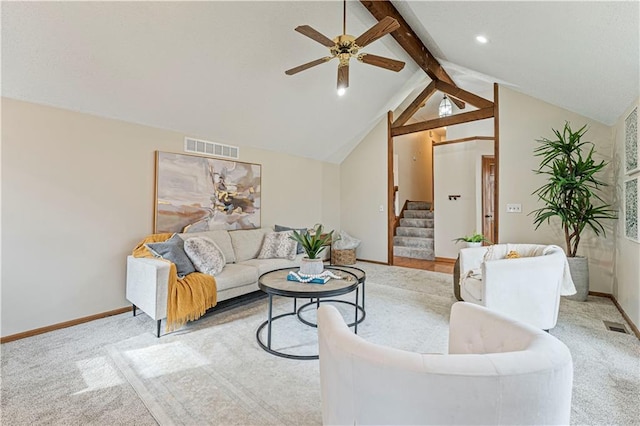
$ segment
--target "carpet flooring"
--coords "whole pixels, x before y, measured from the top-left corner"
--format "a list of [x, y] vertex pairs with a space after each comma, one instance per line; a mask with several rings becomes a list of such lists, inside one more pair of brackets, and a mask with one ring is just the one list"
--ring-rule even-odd
[[[263, 351], [255, 340], [256, 327], [266, 319], [267, 301], [263, 298], [242, 305], [212, 312], [178, 331], [157, 339], [154, 335], [154, 322], [145, 315], [124, 314], [2, 345], [1, 376], [1, 423], [9, 425], [81, 424], [192, 425], [220, 424], [253, 425], [284, 424], [321, 425], [318, 361], [299, 361], [276, 357]], [[635, 336], [608, 331], [601, 321], [625, 322], [613, 304], [608, 298], [589, 297], [588, 303], [562, 300], [558, 324], [551, 332], [570, 348], [574, 361], [574, 385], [571, 424], [596, 424], [640, 425], [640, 343]], [[366, 269], [366, 319], [359, 325], [358, 334], [369, 341], [402, 349], [423, 352], [446, 352], [449, 309], [455, 301], [451, 289], [451, 275], [419, 270], [362, 263], [358, 267]], [[316, 329], [305, 326], [292, 315], [274, 322], [273, 347], [294, 354], [317, 354]], [[274, 314], [291, 311], [291, 299], [274, 298]], [[346, 319], [353, 319], [353, 310], [346, 305], [338, 304]], [[314, 310], [309, 308], [304, 317], [314, 322]], [[343, 296], [347, 300], [353, 300], [353, 294]]]

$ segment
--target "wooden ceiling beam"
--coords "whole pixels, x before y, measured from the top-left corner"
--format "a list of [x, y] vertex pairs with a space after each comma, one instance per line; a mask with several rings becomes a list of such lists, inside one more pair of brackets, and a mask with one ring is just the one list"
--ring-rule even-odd
[[431, 97], [435, 93], [436, 89], [436, 82], [432, 81], [414, 100], [402, 113], [397, 119], [393, 122], [392, 127], [399, 127], [403, 125], [422, 107], [423, 103]]
[[445, 93], [451, 96], [465, 101], [473, 105], [478, 108], [492, 108], [494, 103], [490, 101], [465, 90], [442, 81], [435, 81], [435, 88], [440, 91]]
[[[425, 46], [402, 16], [388, 0], [382, 1], [370, 1], [360, 0], [364, 7], [379, 21], [389, 16], [397, 20], [401, 27], [391, 33], [392, 36], [409, 55], [429, 76], [434, 81], [439, 80], [457, 86], [438, 61]], [[465, 103], [451, 95], [452, 101], [460, 109], [465, 109]]]
[[442, 127], [490, 118], [494, 116], [494, 108], [493, 107], [484, 108], [472, 111], [450, 116], [434, 119], [418, 123], [397, 127], [391, 129], [391, 134], [393, 137], [423, 131], [430, 130]]

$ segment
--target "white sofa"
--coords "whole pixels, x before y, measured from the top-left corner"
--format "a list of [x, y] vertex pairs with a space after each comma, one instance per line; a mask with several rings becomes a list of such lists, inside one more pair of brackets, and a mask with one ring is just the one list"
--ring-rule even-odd
[[[258, 229], [228, 231], [224, 230], [209, 231], [179, 234], [182, 239], [199, 236], [205, 236], [212, 239], [220, 248], [224, 254], [227, 262], [222, 271], [215, 276], [218, 302], [226, 300], [258, 290], [258, 278], [262, 274], [276, 269], [299, 266], [304, 254], [298, 254], [294, 260], [282, 259], [257, 259], [265, 234], [273, 231], [267, 227]], [[157, 332], [159, 337], [160, 323], [167, 315], [168, 282], [170, 265], [164, 261], [156, 259], [128, 256], [127, 261], [126, 290], [126, 298], [133, 304], [134, 309], [139, 308], [157, 322]]]
[[[528, 244], [498, 244], [491, 246], [460, 249], [460, 295], [464, 301], [478, 304], [545, 330], [553, 329], [557, 322], [560, 300], [560, 296], [575, 294], [575, 287], [571, 278], [568, 265], [564, 251], [559, 246]], [[520, 258], [505, 258], [509, 252], [517, 252]]]
[[565, 344], [543, 331], [477, 305], [458, 301], [452, 306], [449, 331], [449, 354], [424, 354], [405, 351], [373, 344], [352, 333], [335, 307], [323, 305], [318, 311], [319, 355], [323, 423], [330, 425], [402, 425], [406, 424], [519, 425], [538, 425], [569, 424], [570, 419], [573, 373], [572, 357]]

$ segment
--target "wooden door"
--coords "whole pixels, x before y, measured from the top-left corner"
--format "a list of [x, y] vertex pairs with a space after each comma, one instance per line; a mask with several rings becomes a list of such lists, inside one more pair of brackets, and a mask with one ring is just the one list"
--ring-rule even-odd
[[494, 213], [495, 181], [495, 156], [482, 156], [482, 213], [483, 217], [482, 226], [482, 234], [493, 243], [497, 243], [495, 230]]

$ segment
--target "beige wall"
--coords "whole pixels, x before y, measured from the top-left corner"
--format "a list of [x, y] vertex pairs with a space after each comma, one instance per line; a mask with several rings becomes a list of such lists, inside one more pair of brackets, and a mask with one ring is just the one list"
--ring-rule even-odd
[[[481, 197], [477, 196], [481, 193], [481, 159], [483, 155], [493, 155], [493, 141], [480, 140], [464, 142], [434, 147], [435, 183], [435, 192], [434, 196], [435, 204], [434, 215], [435, 257], [455, 259], [462, 244], [452, 240], [476, 232], [481, 232]], [[457, 200], [449, 200], [448, 195], [461, 195]]]
[[[124, 296], [125, 257], [139, 240], [152, 231], [154, 192], [154, 150], [181, 152], [185, 135], [173, 132], [2, 98], [2, 267], [1, 335], [5, 336], [127, 306]], [[337, 230], [340, 226], [339, 166], [331, 164], [241, 146], [241, 161], [262, 163], [262, 225], [309, 226], [319, 221]], [[214, 136], [189, 135], [216, 141]]]
[[340, 167], [341, 183], [340, 188], [341, 226], [346, 232], [362, 241], [357, 251], [357, 258], [387, 263], [387, 208], [393, 208], [387, 204], [387, 123], [386, 117], [381, 120], [343, 162]]
[[[617, 236], [615, 251], [616, 252], [615, 275], [613, 286], [613, 293], [621, 306], [636, 326], [640, 328], [640, 244], [626, 238], [624, 231], [624, 201], [623, 182], [630, 177], [624, 174], [624, 151], [625, 129], [625, 119], [632, 109], [640, 103], [638, 98], [633, 105], [628, 108], [618, 121], [614, 127], [615, 139], [615, 179], [618, 196], [616, 205], [620, 212], [616, 230]], [[638, 172], [632, 176], [639, 176]]]
[[[557, 244], [566, 250], [562, 231], [557, 220], [552, 220], [551, 225], [544, 224], [536, 231], [533, 224], [533, 217], [527, 214], [543, 205], [531, 193], [546, 182], [544, 176], [537, 175], [532, 171], [539, 166], [539, 158], [533, 156], [533, 151], [538, 145], [535, 141], [542, 137], [553, 138], [552, 128], [562, 130], [565, 120], [569, 121], [575, 130], [586, 123], [590, 128], [585, 137], [596, 144], [597, 158], [611, 161], [613, 152], [611, 127], [542, 101], [500, 86], [499, 99], [500, 111], [499, 212], [500, 216], [499, 233], [500, 242]], [[589, 258], [590, 291], [611, 293], [613, 284], [615, 237], [615, 221], [610, 220], [604, 222], [608, 237], [596, 237], [590, 229], [583, 232], [578, 254]], [[522, 203], [522, 213], [506, 213], [506, 203]], [[613, 167], [608, 167], [601, 179], [613, 184]], [[613, 199], [613, 190], [603, 192], [604, 198], [610, 203]]]
[[431, 140], [428, 136], [428, 132], [420, 132], [401, 136], [394, 138], [394, 153], [398, 159], [398, 173], [397, 178], [399, 207], [402, 208], [406, 200], [413, 201], [432, 201], [431, 148]]

